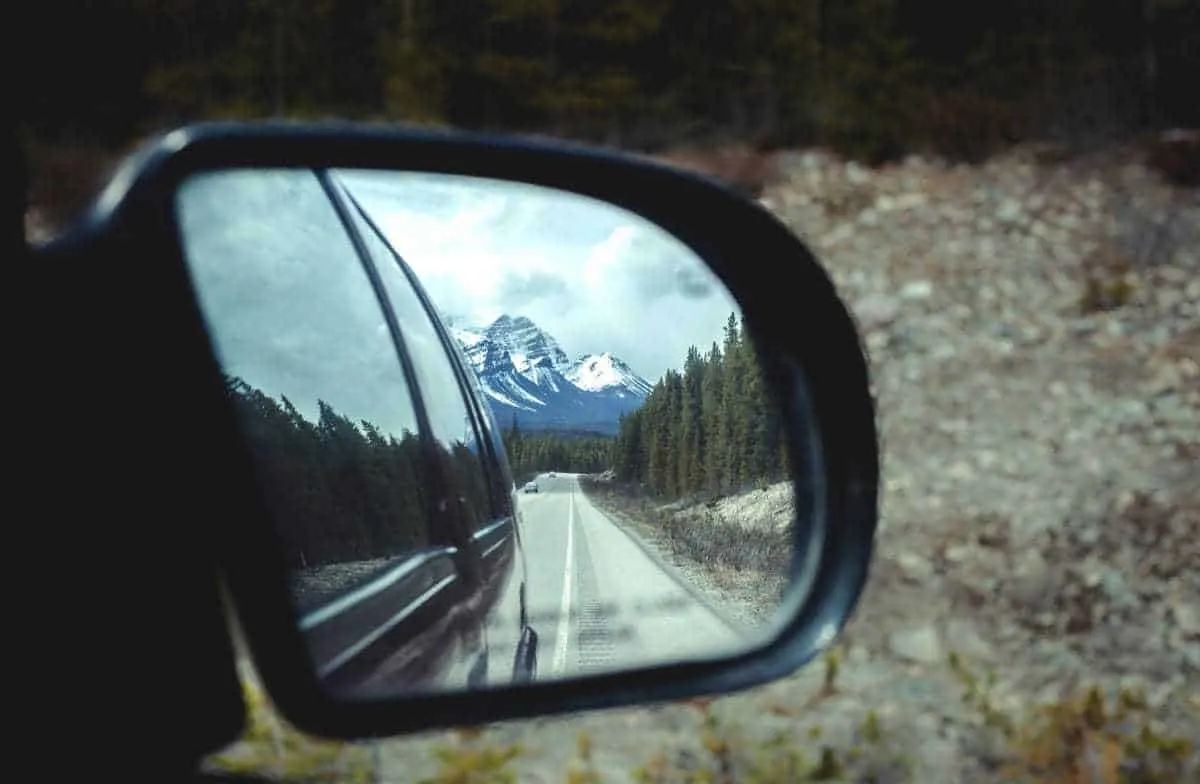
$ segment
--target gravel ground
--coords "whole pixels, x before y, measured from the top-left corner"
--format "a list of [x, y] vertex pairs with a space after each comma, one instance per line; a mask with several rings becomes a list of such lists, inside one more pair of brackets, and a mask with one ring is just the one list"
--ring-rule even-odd
[[[992, 709], [1017, 714], [1087, 683], [1143, 687], [1160, 731], [1200, 739], [1200, 318], [1200, 200], [1195, 193], [1167, 188], [1133, 160], [1116, 154], [1044, 165], [1027, 149], [978, 167], [950, 167], [918, 159], [873, 172], [816, 152], [781, 156], [782, 178], [769, 190], [765, 203], [810, 243], [857, 314], [870, 356], [883, 440], [882, 531], [866, 597], [840, 640], [836, 693], [829, 694], [821, 662], [787, 679], [717, 700], [707, 707], [667, 705], [495, 725], [479, 734], [431, 733], [376, 745], [385, 781], [415, 781], [435, 770], [431, 747], [521, 743], [526, 749], [512, 764], [520, 782], [564, 782], [580, 731], [591, 739], [592, 756], [604, 782], [634, 781], [634, 769], [659, 755], [682, 770], [705, 758], [705, 722], [720, 721], [729, 734], [768, 743], [779, 738], [809, 752], [858, 745], [876, 717], [888, 743], [868, 755], [881, 781], [999, 781], [996, 766], [1006, 757], [985, 711], [969, 708], [947, 658], [954, 650], [976, 671], [995, 667]], [[850, 764], [852, 780], [864, 780], [864, 758]], [[726, 503], [731, 515], [754, 499]]]

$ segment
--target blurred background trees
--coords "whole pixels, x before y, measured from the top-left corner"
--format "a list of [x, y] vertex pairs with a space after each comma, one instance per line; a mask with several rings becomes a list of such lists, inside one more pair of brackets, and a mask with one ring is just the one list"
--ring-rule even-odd
[[548, 134], [647, 151], [693, 143], [749, 142], [764, 145], [822, 145], [875, 164], [910, 152], [930, 152], [961, 160], [976, 160], [1014, 141], [1035, 137], [1097, 143], [1155, 128], [1200, 125], [1194, 75], [1200, 73], [1200, 0], [836, 0], [358, 0], [124, 0], [69, 2], [49, 0], [29, 8], [19, 30], [16, 81], [28, 98], [21, 114], [26, 142], [33, 148], [116, 149], [165, 126], [202, 118], [339, 117]]

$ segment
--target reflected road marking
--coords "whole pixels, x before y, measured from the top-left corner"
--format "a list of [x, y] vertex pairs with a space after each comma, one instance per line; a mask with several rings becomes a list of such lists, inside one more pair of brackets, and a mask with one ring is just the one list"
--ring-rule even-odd
[[553, 665], [554, 673], [560, 675], [564, 672], [567, 658], [568, 638], [571, 613], [571, 596], [573, 560], [574, 495], [574, 487], [572, 487], [569, 504], [566, 554], [565, 558], [563, 591], [559, 619], [556, 650]]

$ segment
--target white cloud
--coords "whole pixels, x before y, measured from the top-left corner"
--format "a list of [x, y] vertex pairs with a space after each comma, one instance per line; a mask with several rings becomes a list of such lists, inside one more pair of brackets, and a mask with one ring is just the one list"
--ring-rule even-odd
[[418, 429], [414, 411], [384, 318], [355, 250], [313, 172], [300, 169], [267, 171], [235, 170], [194, 175], [178, 191], [177, 210], [190, 275], [223, 369], [274, 398], [286, 397], [311, 421], [318, 420], [318, 399], [355, 420], [366, 418], [395, 436]]
[[559, 340], [568, 354], [613, 352], [653, 382], [668, 368], [679, 368], [690, 344], [704, 349], [720, 336], [727, 314], [739, 310], [730, 294], [697, 256], [673, 236], [639, 216], [609, 204], [568, 193], [514, 183], [432, 174], [381, 172], [339, 172], [339, 177], [417, 274], [439, 308], [448, 314], [483, 326], [502, 313], [527, 316]]

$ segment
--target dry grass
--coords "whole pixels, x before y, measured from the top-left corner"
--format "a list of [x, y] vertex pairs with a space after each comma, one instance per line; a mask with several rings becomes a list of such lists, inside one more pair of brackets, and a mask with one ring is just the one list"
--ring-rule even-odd
[[243, 692], [247, 705], [247, 728], [236, 742], [205, 760], [205, 768], [238, 774], [251, 773], [283, 782], [314, 784], [318, 782], [348, 782], [352, 784], [365, 784], [376, 781], [376, 768], [371, 752], [359, 745], [310, 737], [290, 726], [277, 712], [258, 684], [243, 677]]
[[[1094, 686], [1067, 699], [1038, 707], [1018, 717], [998, 710], [990, 703], [989, 690], [994, 678], [978, 676], [956, 655], [947, 664], [963, 684], [964, 700], [978, 713], [982, 732], [992, 735], [1001, 751], [1001, 759], [988, 780], [1045, 784], [1172, 784], [1199, 781], [1194, 741], [1168, 734], [1158, 728], [1142, 694], [1128, 689], [1110, 697]], [[911, 754], [873, 710], [865, 710], [849, 744], [826, 741], [821, 724], [802, 724], [802, 719], [838, 694], [839, 654], [833, 651], [825, 658], [825, 686], [805, 705], [775, 712], [795, 718], [795, 728], [761, 738], [721, 719], [713, 709], [713, 699], [699, 698], [686, 702], [700, 714], [699, 756], [664, 747], [630, 772], [634, 780], [643, 784], [785, 784], [826, 781], [915, 783]], [[435, 749], [440, 769], [420, 784], [506, 784], [520, 780], [517, 767], [525, 751], [518, 745], [494, 745], [475, 734], [457, 745]], [[577, 738], [574, 758], [562, 773], [565, 784], [598, 784], [606, 779], [594, 763], [592, 737], [582, 732]]]
[[664, 509], [649, 499], [635, 496], [612, 484], [581, 479], [581, 483], [589, 499], [606, 511], [639, 520], [652, 531], [657, 541], [670, 549], [674, 555], [682, 557], [711, 573], [723, 570], [750, 571], [767, 575], [787, 575], [793, 547], [790, 529], [744, 525], [721, 519], [717, 515], [691, 509], [687, 511], [675, 511]]

